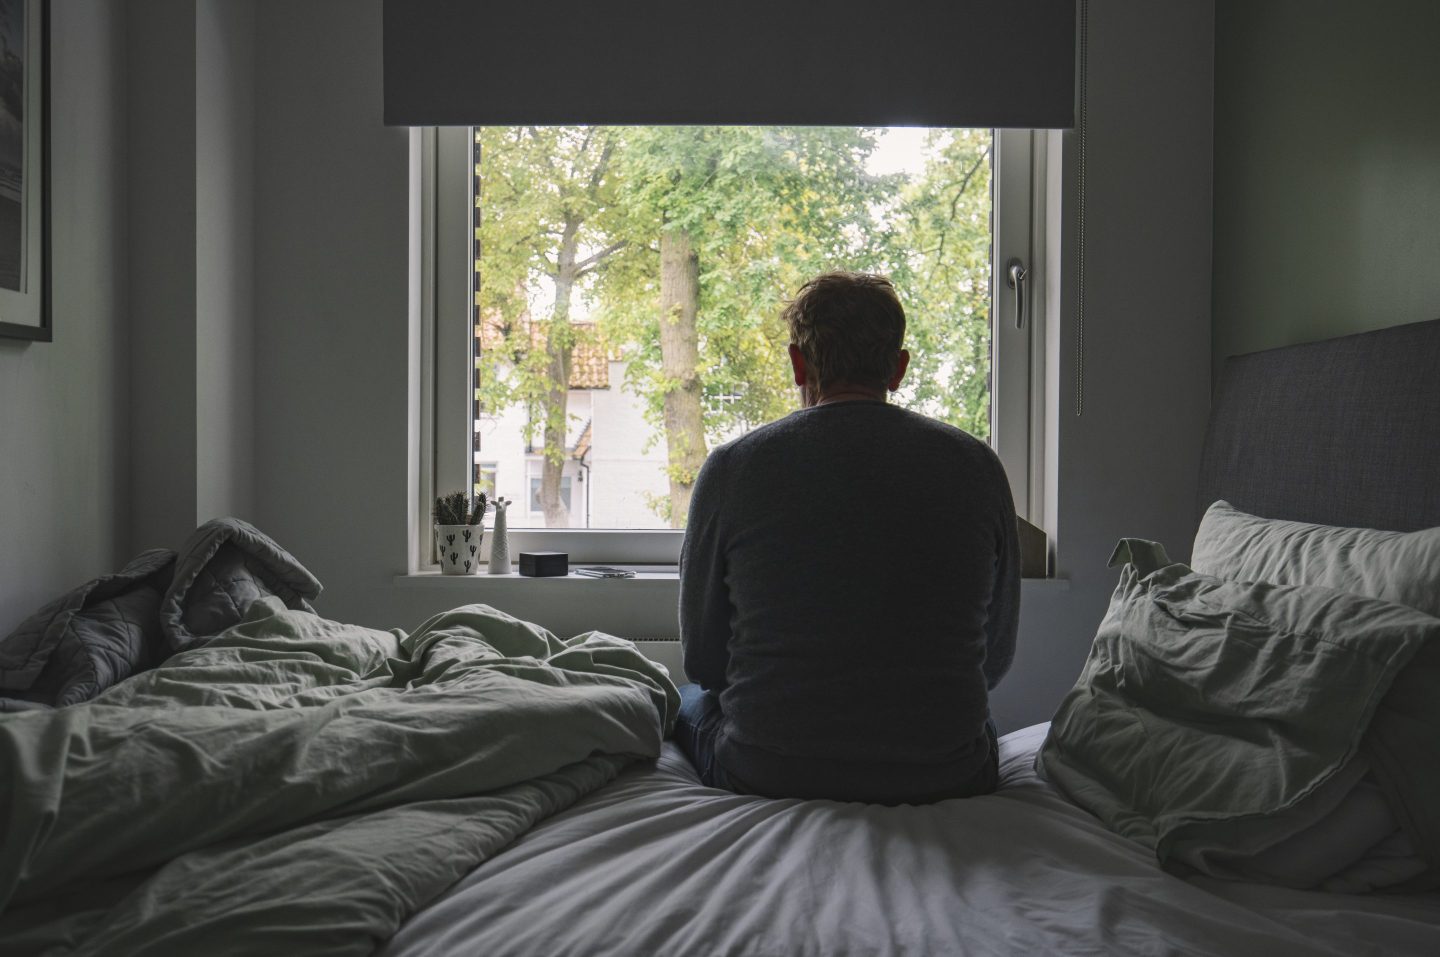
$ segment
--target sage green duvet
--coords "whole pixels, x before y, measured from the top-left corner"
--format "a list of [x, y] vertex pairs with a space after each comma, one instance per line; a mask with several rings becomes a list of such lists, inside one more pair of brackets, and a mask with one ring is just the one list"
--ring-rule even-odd
[[567, 641], [484, 606], [467, 606], [436, 616], [409, 635], [333, 623], [267, 598], [251, 606], [245, 620], [202, 648], [187, 651], [79, 706], [0, 716], [0, 954], [367, 954], [407, 917], [533, 824], [607, 782], [628, 762], [657, 756], [679, 701], [668, 675], [625, 642], [593, 632]]

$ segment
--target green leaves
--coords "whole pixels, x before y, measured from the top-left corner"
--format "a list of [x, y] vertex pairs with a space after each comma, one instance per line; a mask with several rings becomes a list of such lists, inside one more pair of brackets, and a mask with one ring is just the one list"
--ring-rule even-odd
[[932, 154], [924, 175], [903, 190], [895, 222], [906, 251], [891, 275], [907, 308], [907, 342], [913, 360], [899, 397], [903, 404], [948, 422], [984, 439], [989, 437], [990, 297], [991, 132], [987, 130], [931, 131], [927, 144]]
[[[875, 214], [896, 197], [900, 179], [869, 175], [864, 166], [876, 143], [873, 130], [822, 128], [656, 127], [628, 129], [625, 149], [617, 153], [618, 200], [629, 207], [628, 220], [661, 229], [685, 229], [699, 257], [701, 288], [697, 329], [701, 343], [703, 392], [710, 399], [705, 431], [712, 442], [783, 414], [796, 406], [784, 350], [788, 338], [778, 316], [783, 301], [811, 276], [832, 268], [882, 269], [888, 258], [879, 251], [887, 231]], [[601, 301], [601, 328], [611, 338], [635, 345], [626, 380], [646, 398], [651, 420], [658, 429], [665, 382], [658, 377], [658, 316], [654, 315], [653, 264], [612, 279]]]
[[[547, 426], [544, 454], [553, 464], [563, 459], [564, 408], [555, 402], [569, 384], [555, 380], [577, 343], [588, 341], [625, 361], [625, 384], [642, 398], [656, 439], [706, 446], [792, 410], [798, 404], [784, 349], [789, 337], [778, 317], [784, 301], [812, 276], [832, 268], [883, 272], [892, 277], [907, 311], [911, 370], [896, 400], [984, 437], [988, 437], [990, 353], [990, 130], [930, 131], [925, 142], [926, 168], [916, 176], [870, 171], [881, 131], [873, 129], [792, 127], [521, 127], [478, 129], [478, 320], [482, 327], [476, 398], [492, 414], [522, 402]], [[705, 435], [664, 436], [664, 396], [675, 384], [660, 371], [659, 246], [662, 232], [683, 230], [699, 262], [698, 338]]]

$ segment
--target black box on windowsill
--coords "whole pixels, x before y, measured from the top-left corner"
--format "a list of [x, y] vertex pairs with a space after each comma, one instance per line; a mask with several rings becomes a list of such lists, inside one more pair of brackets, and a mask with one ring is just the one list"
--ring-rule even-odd
[[569, 575], [568, 553], [560, 552], [519, 552], [519, 574], [528, 577], [556, 577]]

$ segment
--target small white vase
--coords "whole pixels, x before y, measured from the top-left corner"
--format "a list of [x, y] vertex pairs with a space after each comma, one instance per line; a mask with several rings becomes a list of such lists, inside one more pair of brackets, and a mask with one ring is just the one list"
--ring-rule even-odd
[[484, 527], [477, 525], [435, 525], [435, 532], [441, 572], [445, 575], [471, 575], [477, 573], [480, 563], [480, 547], [483, 539]]
[[490, 558], [487, 567], [488, 574], [510, 574], [511, 564], [508, 543], [508, 533], [506, 515], [507, 502], [498, 499], [495, 503], [495, 517], [492, 532]]

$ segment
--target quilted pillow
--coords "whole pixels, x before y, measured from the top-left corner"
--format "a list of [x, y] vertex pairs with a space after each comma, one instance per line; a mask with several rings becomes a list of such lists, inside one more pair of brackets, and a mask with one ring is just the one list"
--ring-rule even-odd
[[[1133, 563], [1125, 569], [1079, 679], [1057, 710], [1036, 768], [1070, 798], [1117, 832], [1151, 848], [1162, 863], [1177, 862], [1217, 877], [1312, 887], [1334, 880], [1337, 887], [1413, 884], [1413, 889], [1434, 889], [1440, 874], [1440, 766], [1434, 759], [1440, 727], [1440, 619], [1406, 606], [1317, 586], [1224, 581], [1172, 563], [1145, 575]], [[1371, 867], [1397, 824], [1409, 840], [1388, 869]], [[1371, 772], [1389, 807], [1376, 807], [1354, 789]]]
[[160, 661], [166, 653], [158, 646], [160, 601], [173, 573], [175, 552], [156, 548], [140, 554], [116, 574], [95, 579], [46, 604], [0, 642], [0, 712], [64, 706], [87, 700], [111, 685]]
[[1280, 585], [1313, 585], [1402, 604], [1440, 618], [1440, 527], [1405, 533], [1370, 529], [1337, 527], [1261, 518], [1242, 511], [1220, 500], [1209, 506], [1196, 535], [1191, 568], [1198, 573], [1230, 581], [1263, 582]]

